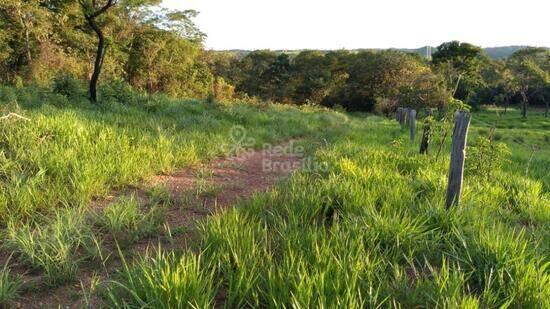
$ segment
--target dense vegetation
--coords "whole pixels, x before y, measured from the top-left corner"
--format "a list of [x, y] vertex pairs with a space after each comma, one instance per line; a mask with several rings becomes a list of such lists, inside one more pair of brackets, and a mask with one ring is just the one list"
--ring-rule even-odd
[[157, 8], [158, 0], [132, 0], [106, 1], [106, 7], [94, 1], [58, 0], [36, 1], [11, 0], [0, 3], [0, 82], [19, 86], [33, 84], [52, 86], [60, 92], [71, 92], [62, 86], [73, 80], [80, 82], [89, 81], [93, 84], [101, 68], [100, 87], [114, 83], [150, 93], [162, 92], [174, 96], [230, 100], [234, 98], [255, 98], [281, 103], [339, 105], [351, 110], [374, 111], [391, 111], [398, 105], [443, 107], [451, 96], [475, 107], [482, 104], [496, 104], [504, 106], [521, 103], [527, 110], [528, 104], [547, 107], [550, 102], [549, 93], [550, 50], [542, 48], [517, 49], [508, 59], [492, 59], [479, 47], [454, 41], [441, 44], [433, 54], [431, 61], [416, 54], [409, 54], [398, 51], [334, 51], [330, 52], [306, 51], [291, 55], [264, 50], [242, 55], [231, 53], [205, 51], [202, 46], [205, 35], [193, 24], [196, 11], [173, 11]]

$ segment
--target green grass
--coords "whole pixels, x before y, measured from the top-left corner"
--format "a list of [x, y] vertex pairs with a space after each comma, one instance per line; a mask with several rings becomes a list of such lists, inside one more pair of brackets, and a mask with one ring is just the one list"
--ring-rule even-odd
[[79, 262], [84, 259], [94, 258], [98, 254], [97, 241], [86, 221], [87, 216], [85, 211], [80, 209], [60, 209], [55, 211], [55, 215], [48, 217], [39, 217], [32, 223], [10, 222], [7, 228], [3, 247], [15, 253], [32, 269], [41, 271], [45, 278], [45, 282], [50, 285], [58, 285], [73, 280], [77, 274]]
[[[550, 308], [550, 200], [548, 144], [544, 144], [548, 120], [534, 114], [524, 126], [515, 110], [502, 117], [490, 110], [473, 114], [470, 145], [480, 136], [487, 136], [495, 122], [494, 140], [506, 143], [510, 150], [509, 164], [498, 168], [489, 175], [473, 169], [466, 170], [461, 206], [446, 211], [444, 206], [449, 164], [449, 139], [438, 161], [433, 144], [429, 155], [418, 155], [418, 142], [410, 144], [407, 133], [394, 121], [367, 115], [349, 115], [308, 107], [232, 105], [228, 106], [210, 105], [199, 101], [158, 99], [143, 106], [112, 104], [94, 107], [53, 97], [39, 104], [35, 93], [25, 88], [15, 94], [21, 109], [13, 104], [13, 95], [2, 108], [20, 113], [32, 120], [0, 122], [0, 186], [0, 221], [7, 226], [3, 240], [16, 257], [44, 274], [53, 284], [74, 279], [81, 260], [93, 258], [97, 235], [86, 218], [85, 207], [91, 199], [128, 184], [136, 184], [148, 176], [212, 159], [227, 150], [224, 144], [231, 143], [231, 129], [235, 124], [244, 127], [256, 146], [298, 136], [314, 164], [298, 172], [269, 192], [257, 195], [233, 208], [200, 222], [198, 252], [150, 252], [133, 261], [123, 261], [123, 268], [107, 284], [103, 299], [109, 306], [157, 308], [186, 307], [255, 307], [330, 308], [337, 307]], [[100, 225], [110, 233], [130, 233], [146, 225], [140, 221], [147, 209], [138, 207], [136, 200], [124, 199], [106, 208]], [[151, 188], [148, 194], [153, 204], [167, 208], [174, 202], [165, 188]], [[200, 170], [198, 194], [210, 193], [208, 170]], [[524, 145], [537, 144], [540, 149], [533, 155]], [[476, 151], [467, 151], [466, 160], [475, 160]]]
[[106, 195], [111, 189], [130, 184], [136, 184], [147, 176], [210, 160], [216, 156], [239, 147], [227, 147], [244, 141], [237, 138], [231, 138], [230, 130], [236, 126], [242, 126], [246, 131], [246, 138], [254, 138], [253, 146], [301, 135], [311, 135], [326, 125], [337, 125], [345, 116], [316, 109], [302, 109], [278, 105], [253, 106], [242, 104], [227, 106], [207, 104], [201, 101], [185, 100], [174, 100], [162, 97], [153, 97], [147, 105], [134, 106], [114, 103], [95, 107], [86, 102], [68, 102], [65, 97], [41, 92], [31, 88], [24, 88], [16, 92], [5, 87], [0, 90], [14, 92], [9, 96], [0, 96], [9, 101], [0, 102], [0, 112], [19, 112], [32, 121], [0, 121], [0, 128], [0, 226], [5, 224], [9, 218], [30, 218], [37, 212], [47, 213], [60, 205], [75, 207], [88, 204], [93, 197]]
[[96, 216], [96, 223], [102, 231], [106, 232], [112, 235], [115, 239], [123, 244], [128, 244], [148, 236], [152, 236], [157, 234], [161, 225], [164, 222], [163, 209], [156, 205], [145, 211], [143, 211], [134, 196], [123, 197], [114, 203], [106, 207], [103, 211], [103, 213]]
[[529, 111], [527, 120], [522, 119], [521, 111], [517, 109], [509, 108], [506, 113], [499, 109], [489, 108], [482, 111], [475, 113], [472, 119], [471, 132], [472, 139], [476, 136], [488, 136], [491, 128], [495, 128], [493, 140], [507, 144], [512, 151], [512, 156], [508, 169], [512, 170], [517, 173], [526, 174], [532, 178], [542, 180], [544, 186], [546, 191], [550, 191], [550, 118], [544, 116], [543, 112], [535, 110]]
[[[405, 135], [394, 122], [375, 118], [353, 119], [347, 124], [349, 129], [331, 137], [329, 147], [312, 152], [316, 160], [328, 166], [328, 170], [306, 170], [300, 172], [268, 194], [261, 195], [220, 216], [205, 221], [201, 227], [204, 267], [209, 267], [218, 274], [213, 282], [221, 283], [225, 296], [223, 301], [226, 307], [289, 307], [298, 308], [321, 307], [402, 307], [485, 308], [507, 306], [522, 308], [545, 308], [549, 306], [550, 290], [549, 260], [550, 196], [542, 187], [541, 179], [532, 179], [514, 170], [500, 170], [489, 180], [483, 180], [474, 174], [466, 174], [463, 200], [460, 207], [447, 211], [444, 207], [448, 156], [436, 163], [433, 155], [426, 157], [417, 154], [417, 145], [409, 146], [409, 142], [392, 143]], [[129, 286], [124, 279], [117, 284]]]

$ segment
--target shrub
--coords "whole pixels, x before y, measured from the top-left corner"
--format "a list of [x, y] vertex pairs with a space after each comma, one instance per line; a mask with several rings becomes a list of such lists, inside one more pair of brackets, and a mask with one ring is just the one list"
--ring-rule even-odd
[[102, 100], [111, 101], [113, 100], [119, 103], [126, 104], [143, 104], [147, 96], [133, 89], [130, 84], [125, 81], [118, 79], [114, 79], [116, 80], [111, 80], [101, 86], [100, 93]]
[[478, 137], [476, 141], [470, 146], [468, 146], [466, 164], [466, 169], [470, 175], [480, 176], [486, 179], [489, 179], [493, 176], [495, 171], [499, 170], [504, 163], [508, 162], [508, 157], [510, 156], [510, 152], [506, 144], [502, 143], [497, 143], [490, 139], [483, 137]]
[[74, 98], [83, 96], [85, 92], [82, 82], [76, 79], [69, 74], [61, 73], [56, 76], [53, 80], [52, 87], [52, 92], [63, 95], [69, 98]]
[[5, 103], [3, 104], [10, 103], [16, 103], [18, 98], [16, 90], [12, 87], [0, 86], [0, 103]]
[[209, 93], [209, 97], [212, 93], [217, 101], [227, 101], [233, 99], [235, 92], [235, 87], [226, 82], [223, 78], [219, 77], [221, 78], [216, 78], [216, 79], [213, 85], [213, 92]]
[[396, 100], [394, 100], [386, 98], [377, 98], [376, 103], [375, 109], [376, 113], [381, 114], [388, 116], [397, 109], [398, 103]]

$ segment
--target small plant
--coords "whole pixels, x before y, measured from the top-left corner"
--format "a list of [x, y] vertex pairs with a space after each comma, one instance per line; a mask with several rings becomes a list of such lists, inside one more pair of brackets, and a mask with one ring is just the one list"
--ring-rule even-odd
[[3, 306], [8, 306], [9, 302], [16, 298], [18, 296], [18, 292], [22, 284], [20, 277], [12, 278], [8, 265], [7, 261], [1, 270], [0, 268], [0, 308], [3, 308]]
[[180, 257], [173, 253], [162, 253], [159, 247], [157, 254], [153, 256], [146, 255], [140, 258], [134, 265], [129, 265], [123, 258], [123, 267], [118, 280], [111, 281], [107, 291], [109, 306], [116, 307], [177, 308], [209, 308], [213, 307], [216, 290], [213, 272], [204, 267], [201, 256], [187, 253]]
[[494, 142], [493, 140], [485, 137], [478, 137], [476, 141], [470, 146], [469, 146], [467, 151], [466, 168], [469, 174], [481, 177], [487, 180], [492, 178], [494, 176], [494, 172], [499, 170], [503, 164], [508, 163], [508, 158], [511, 154], [506, 144]]
[[166, 206], [170, 207], [174, 205], [174, 199], [171, 194], [169, 190], [166, 186], [160, 185], [156, 185], [152, 187], [147, 191], [147, 196], [148, 196], [151, 204], [154, 205], [159, 205]]
[[105, 231], [113, 235], [117, 240], [125, 242], [134, 242], [144, 237], [151, 236], [158, 232], [159, 225], [162, 221], [162, 211], [159, 207], [154, 207], [146, 213], [142, 212], [138, 203], [135, 198], [133, 196], [122, 198], [110, 205], [104, 210], [103, 214], [98, 216], [97, 221], [98, 225]]

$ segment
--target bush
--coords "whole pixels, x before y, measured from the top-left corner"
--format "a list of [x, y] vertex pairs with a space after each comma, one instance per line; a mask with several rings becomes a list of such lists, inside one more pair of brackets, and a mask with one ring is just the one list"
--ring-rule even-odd
[[0, 86], [0, 104], [4, 104], [17, 103], [18, 96], [16, 91], [14, 88], [5, 86]]
[[499, 170], [504, 163], [508, 162], [508, 158], [511, 154], [506, 144], [502, 143], [497, 143], [490, 139], [483, 137], [478, 137], [476, 141], [469, 147], [468, 145], [466, 165], [466, 169], [470, 175], [482, 177], [488, 180], [492, 177], [494, 172]]
[[108, 101], [115, 101], [119, 103], [131, 105], [130, 104], [136, 105], [145, 103], [146, 96], [139, 92], [133, 89], [130, 84], [125, 81], [118, 79], [114, 80], [111, 80], [101, 86], [100, 91], [101, 99]]
[[219, 77], [221, 78], [216, 78], [216, 79], [213, 85], [213, 94], [216, 100], [221, 101], [228, 101], [233, 99], [235, 91], [235, 87], [226, 82], [223, 78]]
[[75, 98], [79, 97], [84, 96], [85, 92], [83, 83], [68, 74], [62, 73], [59, 74], [53, 79], [52, 90], [55, 93], [60, 94], [69, 98]]
[[386, 98], [377, 98], [376, 103], [377, 101], [375, 108], [376, 113], [381, 114], [388, 116], [396, 110], [399, 103], [395, 100], [390, 99]]

